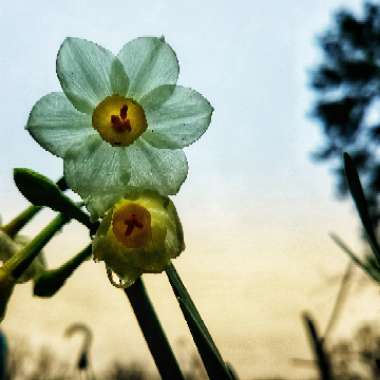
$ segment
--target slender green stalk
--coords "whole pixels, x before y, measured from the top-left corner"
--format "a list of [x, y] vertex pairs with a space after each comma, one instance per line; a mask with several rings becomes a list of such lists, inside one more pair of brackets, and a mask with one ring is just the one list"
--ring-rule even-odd
[[[10, 237], [14, 238], [17, 234], [26, 224], [30, 222], [35, 215], [43, 208], [39, 206], [32, 205], [28, 207], [7, 224], [0, 228]], [[63, 177], [56, 182], [57, 186], [63, 191], [67, 189], [67, 185]]]
[[90, 242], [90, 244], [70, 259], [64, 264], [54, 271], [58, 271], [66, 276], [70, 275], [76, 268], [86, 260], [90, 258], [92, 253], [92, 245]]
[[155, 311], [151, 303], [142, 280], [140, 278], [131, 286], [124, 290], [131, 304], [142, 332], [161, 376], [163, 380], [185, 380], [172, 350]]
[[92, 245], [90, 244], [58, 268], [44, 271], [35, 279], [33, 293], [34, 291], [34, 295], [42, 297], [51, 297], [63, 286], [65, 282], [80, 265], [91, 256], [92, 252]]
[[352, 260], [355, 264], [356, 264], [366, 272], [367, 272], [367, 269], [365, 263], [347, 246], [339, 236], [333, 233], [330, 233], [329, 235], [336, 245], [342, 249]]
[[38, 206], [34, 206], [32, 205], [28, 207], [18, 215], [10, 222], [2, 227], [1, 228], [9, 237], [14, 238], [19, 231], [42, 209], [42, 207]]
[[38, 255], [41, 250], [60, 229], [71, 219], [61, 214], [58, 214], [41, 232], [37, 234], [31, 242], [22, 249], [15, 255], [4, 264], [4, 269], [9, 269], [13, 277], [17, 280], [22, 274], [29, 266]]
[[331, 365], [328, 356], [325, 351], [323, 343], [318, 334], [317, 329], [313, 320], [308, 313], [304, 313], [302, 317], [305, 325], [306, 331], [309, 337], [309, 339], [318, 367], [320, 376], [320, 380], [333, 380]]

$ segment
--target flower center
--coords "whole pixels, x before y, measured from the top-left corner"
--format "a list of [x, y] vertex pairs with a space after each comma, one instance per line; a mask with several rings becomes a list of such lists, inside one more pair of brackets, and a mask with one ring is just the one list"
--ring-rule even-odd
[[115, 146], [126, 146], [131, 144], [147, 129], [147, 124], [143, 108], [136, 102], [131, 99], [118, 95], [113, 95], [104, 99], [95, 109], [92, 116], [92, 125], [99, 133], [104, 140]]
[[150, 241], [152, 233], [151, 232], [151, 215], [147, 209], [135, 203], [129, 203], [123, 205], [114, 212], [112, 220], [112, 230], [118, 241], [128, 248], [142, 248]]

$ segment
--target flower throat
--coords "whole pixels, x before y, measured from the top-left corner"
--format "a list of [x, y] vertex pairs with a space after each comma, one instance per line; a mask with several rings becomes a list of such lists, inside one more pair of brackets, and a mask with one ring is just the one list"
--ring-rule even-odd
[[143, 109], [138, 103], [131, 99], [118, 95], [113, 95], [106, 98], [98, 104], [93, 113], [92, 118], [92, 125], [99, 133], [104, 140], [114, 146], [127, 146], [133, 143], [147, 128], [147, 124], [145, 114]]

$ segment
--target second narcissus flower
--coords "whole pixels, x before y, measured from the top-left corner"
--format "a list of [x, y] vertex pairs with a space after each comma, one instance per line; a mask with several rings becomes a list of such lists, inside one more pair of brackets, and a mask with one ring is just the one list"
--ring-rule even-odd
[[64, 174], [69, 187], [82, 197], [94, 219], [100, 216], [118, 199], [134, 189], [156, 190], [163, 195], [175, 194], [186, 178], [188, 170], [186, 158], [181, 148], [189, 145], [198, 139], [208, 128], [213, 108], [203, 96], [191, 89], [176, 85], [179, 72], [179, 66], [175, 53], [163, 38], [141, 37], [128, 42], [116, 56], [106, 49], [92, 42], [77, 38], [66, 38], [58, 52], [57, 61], [57, 74], [64, 93], [50, 93], [39, 100], [30, 112], [27, 128], [40, 145], [52, 153], [64, 159]]
[[112, 271], [121, 279], [121, 286], [127, 287], [133, 284], [142, 273], [160, 273], [169, 265], [171, 259], [176, 257], [185, 249], [182, 227], [173, 203], [170, 199], [151, 192], [144, 192], [131, 195], [118, 201], [105, 215], [93, 241], [93, 254], [96, 261], [104, 261], [112, 282]]

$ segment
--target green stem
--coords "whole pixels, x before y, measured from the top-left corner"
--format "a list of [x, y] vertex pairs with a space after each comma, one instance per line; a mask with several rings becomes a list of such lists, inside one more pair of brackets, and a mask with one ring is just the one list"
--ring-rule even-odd
[[87, 247], [82, 250], [77, 254], [70, 259], [64, 264], [54, 271], [58, 271], [66, 276], [68, 276], [78, 267], [86, 260], [91, 257], [92, 251], [92, 244], [90, 243]]
[[60, 229], [71, 219], [61, 214], [58, 214], [41, 232], [37, 234], [33, 240], [16, 254], [4, 264], [4, 268], [6, 268], [11, 271], [12, 276], [17, 280], [33, 261], [37, 257], [41, 250]]
[[42, 207], [38, 206], [33, 206], [33, 205], [28, 207], [17, 216], [10, 222], [2, 227], [1, 228], [9, 237], [14, 238], [19, 231], [42, 209]]
[[[14, 238], [17, 234], [42, 208], [41, 206], [34, 206], [32, 205], [28, 207], [7, 224], [0, 228], [10, 237]], [[62, 176], [56, 183], [59, 188], [64, 192], [67, 188], [66, 182]]]
[[33, 291], [35, 296], [46, 297], [51, 297], [63, 286], [65, 282], [80, 265], [91, 256], [92, 252], [92, 245], [90, 244], [61, 266], [55, 269], [45, 271], [41, 273], [35, 281]]
[[158, 318], [144, 286], [143, 282], [140, 277], [133, 285], [124, 290], [132, 306], [138, 322], [149, 348], [157, 367], [162, 379], [165, 380], [183, 380], [185, 379], [182, 373]]
[[311, 318], [309, 314], [305, 313], [303, 315], [303, 319], [309, 338], [310, 343], [317, 363], [320, 375], [320, 380], [333, 380], [331, 365], [328, 356], [325, 351], [323, 343], [318, 334], [317, 329], [312, 318]]

